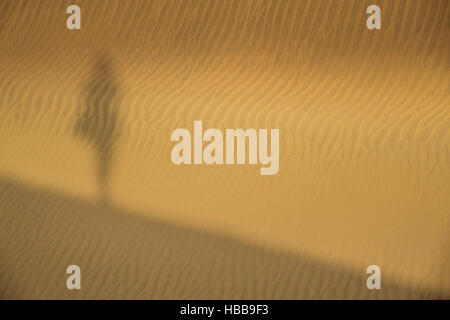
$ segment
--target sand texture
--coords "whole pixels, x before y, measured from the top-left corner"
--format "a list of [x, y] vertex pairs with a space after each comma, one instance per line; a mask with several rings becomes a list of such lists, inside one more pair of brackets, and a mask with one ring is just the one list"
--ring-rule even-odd
[[[374, 1], [382, 8], [382, 30], [366, 29], [366, 0], [297, 0], [87, 1], [1, 0], [0, 5], [0, 299], [302, 299], [412, 299], [450, 299], [450, 179], [449, 0]], [[280, 128], [280, 169], [275, 176], [261, 176], [256, 165], [176, 165], [172, 163], [170, 134], [177, 128], [193, 128], [193, 120], [202, 120], [204, 128]], [[65, 268], [73, 263], [82, 269], [82, 290], [67, 290]], [[82, 13], [82, 30], [66, 29], [66, 7], [78, 3]], [[382, 269], [382, 290], [368, 290], [366, 268], [374, 263]]]

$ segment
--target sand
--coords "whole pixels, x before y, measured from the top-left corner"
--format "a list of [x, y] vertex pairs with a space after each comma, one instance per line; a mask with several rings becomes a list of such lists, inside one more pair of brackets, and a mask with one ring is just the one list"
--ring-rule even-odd
[[[201, 299], [400, 298], [450, 298], [450, 106], [449, 90], [448, 1], [376, 1], [382, 9], [382, 30], [371, 31], [366, 28], [366, 1], [76, 1], [82, 12], [82, 30], [67, 31], [65, 8], [74, 1], [4, 1], [0, 3], [0, 299], [38, 299]], [[260, 176], [257, 165], [177, 166], [172, 163], [170, 134], [177, 128], [191, 128], [194, 120], [201, 120], [207, 128], [280, 128], [280, 171], [274, 176]], [[65, 268], [72, 263], [82, 267], [82, 290], [67, 290]], [[366, 268], [374, 263], [382, 269], [382, 290], [366, 289]]]

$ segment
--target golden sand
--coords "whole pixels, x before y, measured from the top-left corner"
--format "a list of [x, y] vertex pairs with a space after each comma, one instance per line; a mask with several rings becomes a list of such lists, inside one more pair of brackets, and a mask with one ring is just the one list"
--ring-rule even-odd
[[[184, 298], [188, 299], [255, 298], [450, 298], [450, 131], [448, 1], [376, 1], [382, 9], [382, 30], [366, 29], [366, 1], [269, 1], [76, 1], [82, 12], [82, 29], [70, 31], [65, 27], [66, 9], [73, 1], [12, 1], [0, 1], [0, 298], [96, 298]], [[280, 170], [275, 176], [261, 176], [256, 166], [177, 166], [172, 163], [170, 133], [177, 128], [192, 128], [193, 120], [201, 120], [207, 128], [280, 128]], [[65, 270], [70, 263], [82, 267], [82, 291], [68, 291]], [[382, 269], [382, 291], [366, 289], [366, 268], [373, 263]]]

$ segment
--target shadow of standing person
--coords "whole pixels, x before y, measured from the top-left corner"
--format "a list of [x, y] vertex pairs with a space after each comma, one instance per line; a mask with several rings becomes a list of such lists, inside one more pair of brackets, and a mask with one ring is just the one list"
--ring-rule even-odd
[[83, 90], [81, 102], [83, 111], [79, 116], [75, 125], [75, 135], [79, 136], [91, 146], [96, 154], [96, 172], [100, 202], [105, 204], [109, 204], [111, 200], [109, 186], [111, 171], [111, 166], [115, 145], [120, 135], [120, 125], [118, 119], [118, 110], [119, 102], [118, 85], [113, 73], [111, 64], [106, 56], [102, 56], [95, 65], [91, 75], [91, 79]]

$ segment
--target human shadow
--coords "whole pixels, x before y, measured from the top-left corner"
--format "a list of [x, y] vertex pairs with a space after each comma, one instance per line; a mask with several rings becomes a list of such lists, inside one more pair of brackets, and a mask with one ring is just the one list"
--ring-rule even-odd
[[95, 64], [89, 81], [82, 91], [80, 102], [81, 113], [79, 115], [74, 128], [75, 135], [80, 137], [92, 147], [96, 155], [96, 177], [98, 186], [100, 202], [110, 203], [110, 194], [109, 187], [111, 172], [111, 167], [116, 143], [120, 135], [120, 123], [118, 117], [118, 110], [120, 102], [119, 86], [110, 61], [107, 56], [102, 55]]

